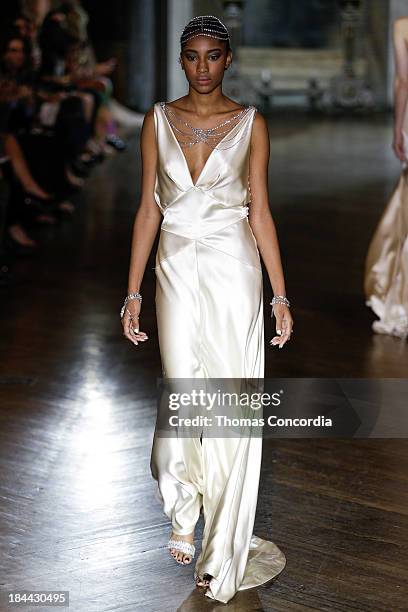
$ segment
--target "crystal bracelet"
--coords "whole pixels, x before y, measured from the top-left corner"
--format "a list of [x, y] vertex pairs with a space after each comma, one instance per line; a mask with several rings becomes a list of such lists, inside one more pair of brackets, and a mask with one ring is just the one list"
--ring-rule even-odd
[[283, 304], [290, 308], [290, 303], [288, 299], [284, 296], [279, 295], [275, 295], [270, 303], [270, 304], [272, 307], [271, 317], [273, 317], [273, 305], [279, 303], [279, 304]]
[[122, 319], [124, 315], [126, 309], [127, 303], [131, 300], [136, 299], [142, 302], [142, 296], [140, 293], [136, 292], [135, 293], [131, 293], [126, 297], [123, 305], [120, 312], [120, 318]]

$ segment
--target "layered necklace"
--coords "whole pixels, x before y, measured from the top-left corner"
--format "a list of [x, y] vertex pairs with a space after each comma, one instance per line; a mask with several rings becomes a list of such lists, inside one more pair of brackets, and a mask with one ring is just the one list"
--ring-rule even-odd
[[[201, 128], [193, 126], [181, 117], [171, 108], [165, 102], [161, 102], [160, 104], [166, 116], [168, 121], [175, 133], [178, 141], [181, 147], [190, 147], [201, 142], [205, 143], [213, 149], [221, 142], [228, 143], [230, 139], [226, 139], [227, 134], [233, 129], [231, 126], [224, 130], [221, 129], [236, 121], [236, 125], [245, 114], [252, 108], [248, 105], [230, 118], [215, 126], [210, 128]], [[186, 133], [185, 128], [186, 126], [190, 131]]]

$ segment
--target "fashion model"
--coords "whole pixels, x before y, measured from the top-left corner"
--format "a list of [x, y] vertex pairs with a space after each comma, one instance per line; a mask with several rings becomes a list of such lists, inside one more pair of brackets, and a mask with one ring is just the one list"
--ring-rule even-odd
[[[224, 24], [215, 16], [198, 16], [189, 21], [181, 35], [180, 65], [189, 84], [188, 94], [171, 102], [158, 102], [146, 113], [141, 134], [142, 172], [142, 192], [133, 232], [128, 291], [121, 313], [124, 335], [137, 346], [148, 339], [141, 327], [141, 283], [146, 263], [161, 221], [160, 238], [156, 258], [156, 309], [163, 378], [219, 378], [264, 379], [264, 329], [261, 254], [273, 289], [272, 310], [276, 320], [276, 332], [269, 344], [282, 348], [291, 336], [293, 324], [286, 292], [277, 236], [268, 201], [269, 136], [266, 122], [254, 106], [243, 106], [223, 95], [222, 80], [232, 61], [229, 33]], [[276, 576], [285, 566], [285, 556], [274, 543], [253, 535], [262, 451], [262, 437], [218, 438], [202, 435], [198, 437], [158, 437], [155, 432], [151, 457], [152, 476], [157, 480], [159, 496], [172, 527], [168, 548], [176, 562], [189, 565], [195, 556], [194, 529], [202, 511], [204, 522], [203, 540], [194, 573], [196, 584], [207, 597], [226, 603], [240, 590], [258, 586]]]
[[404, 339], [408, 338], [408, 170], [407, 166], [408, 148], [408, 17], [395, 20], [393, 33], [396, 70], [394, 86], [395, 98], [393, 150], [402, 164], [402, 171], [397, 185], [384, 211], [370, 244], [366, 259], [364, 285], [367, 306], [371, 307], [379, 319], [373, 322], [372, 329], [377, 333], [393, 335]]

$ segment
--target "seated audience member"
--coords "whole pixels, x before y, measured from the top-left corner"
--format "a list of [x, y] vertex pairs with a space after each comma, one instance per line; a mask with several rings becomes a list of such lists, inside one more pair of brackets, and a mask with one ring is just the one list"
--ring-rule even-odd
[[[5, 42], [0, 52], [0, 131], [4, 153], [10, 160], [16, 176], [20, 181], [23, 189], [44, 198], [48, 195], [35, 181], [20, 150], [15, 148], [9, 139], [11, 130], [21, 131], [29, 125], [33, 107], [32, 73], [29, 62], [29, 47], [27, 41], [20, 37], [20, 33], [10, 33]], [[22, 246], [31, 247], [36, 245], [35, 241], [29, 237], [24, 226], [25, 216], [22, 201], [14, 203], [10, 202], [7, 208], [5, 227], [5, 234]], [[6, 178], [12, 176], [8, 172], [7, 164], [3, 162], [2, 167], [3, 174]]]

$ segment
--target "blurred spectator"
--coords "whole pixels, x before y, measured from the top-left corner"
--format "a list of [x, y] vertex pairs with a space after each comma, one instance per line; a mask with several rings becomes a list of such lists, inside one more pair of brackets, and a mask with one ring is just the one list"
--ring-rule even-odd
[[[40, 245], [30, 234], [38, 223], [56, 224], [62, 212], [73, 214], [75, 207], [68, 199], [82, 187], [93, 166], [115, 151], [124, 149], [126, 145], [117, 135], [112, 108], [117, 112], [121, 106], [112, 104], [113, 85], [110, 76], [117, 64], [114, 58], [98, 63], [88, 35], [88, 15], [79, 1], [21, 0], [21, 9], [0, 46], [0, 105], [1, 173], [8, 183], [10, 195], [6, 210], [4, 232], [6, 246], [16, 253], [26, 254], [34, 251]], [[134, 114], [122, 107], [122, 117], [134, 122]], [[138, 114], [134, 125], [141, 125]]]
[[[4, 153], [9, 156], [15, 175], [21, 183], [23, 189], [35, 193], [41, 197], [47, 198], [47, 194], [37, 185], [17, 144], [11, 137], [12, 132], [17, 134], [25, 131], [30, 124], [34, 111], [33, 86], [33, 76], [29, 56], [29, 45], [27, 39], [21, 37], [19, 33], [12, 32], [2, 47], [0, 59], [0, 131], [4, 147]], [[28, 236], [24, 228], [24, 212], [21, 200], [20, 201], [8, 206], [6, 218], [6, 229], [10, 237], [24, 246], [35, 246], [35, 242]], [[9, 178], [12, 173], [5, 163], [3, 163], [3, 174]]]
[[34, 70], [38, 70], [41, 63], [41, 50], [38, 41], [38, 35], [44, 20], [51, 8], [50, 0], [21, 0], [21, 11], [14, 24], [19, 28], [20, 34], [23, 38], [27, 38], [31, 44], [31, 59]]

